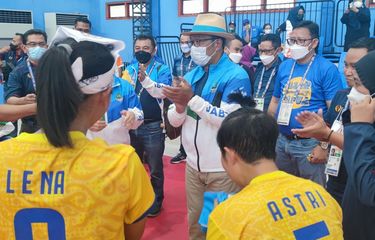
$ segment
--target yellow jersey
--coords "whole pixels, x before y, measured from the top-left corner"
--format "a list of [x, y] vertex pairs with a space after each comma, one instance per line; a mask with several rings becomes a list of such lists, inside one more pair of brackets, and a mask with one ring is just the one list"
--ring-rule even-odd
[[124, 239], [124, 225], [133, 223], [144, 215], [151, 206], [154, 200], [154, 193], [148, 176], [133, 148], [129, 146], [120, 145], [108, 146], [104, 141], [97, 139], [90, 141], [80, 132], [70, 132], [74, 148], [57, 148], [48, 143], [46, 136], [42, 133], [32, 134], [23, 133], [19, 137], [0, 143], [0, 220], [0, 239], [14, 239], [18, 240], [31, 239], [75, 239]]
[[319, 185], [310, 181], [296, 177], [280, 171], [275, 171], [255, 178], [242, 190], [216, 207], [211, 214], [209, 218], [207, 240], [242, 239], [260, 239], [264, 240], [273, 239], [283, 239], [281, 240], [294, 239], [299, 240], [332, 239], [336, 240], [343, 239], [342, 222], [342, 212], [340, 207], [336, 201]]

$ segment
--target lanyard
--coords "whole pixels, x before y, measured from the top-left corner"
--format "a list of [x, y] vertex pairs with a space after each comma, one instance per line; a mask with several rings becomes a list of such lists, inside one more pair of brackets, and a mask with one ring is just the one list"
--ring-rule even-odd
[[[267, 83], [264, 91], [261, 98], [265, 98], [264, 97], [269, 87], [273, 77], [274, 76], [276, 71], [276, 67], [274, 67], [274, 69], [272, 71]], [[255, 97], [258, 98], [259, 96], [259, 95], [262, 85], [265, 69], [265, 65], [262, 70], [260, 81], [258, 85], [258, 87]]]
[[[147, 73], [146, 71], [146, 77], [151, 75], [156, 65], [156, 62], [154, 62], [149, 72]], [[136, 78], [136, 84], [140, 84], [140, 83], [137, 78], [137, 71], [134, 71], [133, 77], [134, 77], [135, 80]], [[141, 88], [138, 94], [137, 93], [138, 97], [140, 97], [143, 91], [143, 87], [141, 87]], [[136, 86], [135, 89], [137, 88]]]
[[[180, 66], [182, 76], [186, 74], [184, 74], [183, 61], [184, 57], [183, 56], [181, 57]], [[191, 70], [192, 62], [192, 58], [190, 61], [186, 72], [189, 72]]]
[[[303, 76], [303, 78], [299, 85], [298, 86], [295, 93], [295, 98], [293, 99], [297, 99], [299, 92], [300, 91], [305, 80], [309, 70], [311, 66], [315, 59], [315, 55], [314, 54]], [[287, 88], [284, 88], [284, 93], [283, 99], [285, 99], [287, 91], [288, 89], [289, 91], [290, 83], [291, 79], [294, 72], [295, 64], [296, 66], [296, 61], [295, 61], [292, 67], [288, 80], [287, 85], [286, 83]]]
[[31, 66], [30, 62], [27, 60], [28, 71], [29, 71], [32, 81], [35, 92], [36, 90], [36, 84], [35, 79]]

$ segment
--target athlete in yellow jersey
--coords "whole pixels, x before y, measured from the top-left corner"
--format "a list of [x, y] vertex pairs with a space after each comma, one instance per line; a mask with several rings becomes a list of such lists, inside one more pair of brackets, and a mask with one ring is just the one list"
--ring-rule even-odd
[[275, 147], [278, 134], [277, 124], [273, 118], [262, 112], [255, 109], [243, 108], [231, 114], [225, 119], [218, 133], [217, 140], [222, 153], [222, 162], [225, 169], [234, 182], [243, 187], [241, 191], [219, 205], [214, 209], [209, 218], [207, 239], [211, 240], [240, 239], [260, 239], [264, 240], [271, 239], [294, 239], [299, 240], [332, 239], [336, 240], [343, 239], [342, 223], [342, 214], [341, 209], [335, 200], [319, 185], [309, 180], [299, 178], [278, 170], [274, 162], [275, 156]]
[[[32, 240], [55, 239], [85, 240], [90, 239], [140, 239], [144, 229], [145, 217], [154, 200], [154, 194], [149, 178], [133, 148], [121, 145], [109, 146], [101, 140], [90, 141], [85, 136], [86, 130], [104, 114], [109, 102], [114, 71], [114, 56], [124, 44], [114, 40], [100, 38], [82, 34], [82, 38], [75, 39], [80, 42], [70, 45], [63, 44], [50, 48], [39, 61], [39, 69], [36, 79], [42, 79], [37, 84], [37, 117], [42, 129], [40, 133], [21, 135], [17, 138], [0, 143], [0, 239]], [[112, 54], [103, 44], [112, 46]], [[98, 42], [82, 41], [86, 39]]]

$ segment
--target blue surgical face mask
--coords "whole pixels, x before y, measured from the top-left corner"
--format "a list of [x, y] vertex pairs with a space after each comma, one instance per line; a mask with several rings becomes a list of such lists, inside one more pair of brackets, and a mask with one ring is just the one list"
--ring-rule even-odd
[[46, 51], [48, 49], [44, 48], [37, 46], [38, 47], [29, 48], [28, 51], [28, 55], [30, 60], [34, 61], [38, 61]]

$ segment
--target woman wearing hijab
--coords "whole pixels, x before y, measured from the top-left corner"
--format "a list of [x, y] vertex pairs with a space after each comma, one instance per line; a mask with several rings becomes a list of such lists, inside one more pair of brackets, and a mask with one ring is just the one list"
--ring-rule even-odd
[[351, 109], [350, 114], [351, 123], [344, 125], [344, 159], [348, 175], [348, 180], [342, 204], [343, 212], [343, 219], [344, 235], [345, 239], [354, 239], [358, 240], [375, 239], [375, 230], [374, 226], [375, 220], [375, 123], [375, 99], [373, 99], [375, 95], [375, 69], [373, 65], [375, 58], [375, 53], [373, 50], [355, 64], [354, 80], [355, 84], [353, 88], [355, 91], [350, 100]]
[[293, 28], [301, 22], [302, 22], [304, 18], [305, 10], [303, 6], [296, 6], [290, 10], [286, 21], [280, 25], [276, 31], [279, 34], [285, 31], [287, 31], [287, 28], [288, 20]]
[[73, 45], [63, 44], [51, 47], [43, 56], [38, 64], [37, 78], [43, 81], [36, 82], [37, 116], [42, 131], [33, 134], [23, 133], [19, 137], [0, 143], [0, 168], [1, 188], [5, 190], [0, 192], [0, 208], [1, 222], [0, 239], [126, 239], [140, 239], [144, 229], [146, 215], [154, 200], [154, 193], [148, 176], [133, 148], [129, 146], [119, 145], [108, 146], [103, 140], [97, 139], [91, 141], [85, 137], [86, 131], [106, 112], [110, 99], [115, 68], [115, 57], [123, 46], [122, 42], [111, 40], [106, 45], [98, 43], [108, 39], [80, 33], [79, 42]]
[[348, 7], [341, 18], [341, 22], [346, 25], [346, 30], [344, 48], [345, 53], [349, 48], [351, 43], [362, 37], [370, 37], [369, 27], [370, 29], [370, 20], [371, 18], [369, 9], [365, 6], [365, 1], [359, 0], [350, 0]]
[[244, 46], [242, 49], [242, 57], [240, 61], [239, 65], [245, 69], [249, 76], [251, 82], [251, 86], [253, 86], [255, 80], [254, 78], [255, 68], [252, 63], [252, 61], [253, 59], [256, 54], [256, 49], [245, 42], [243, 42]]

